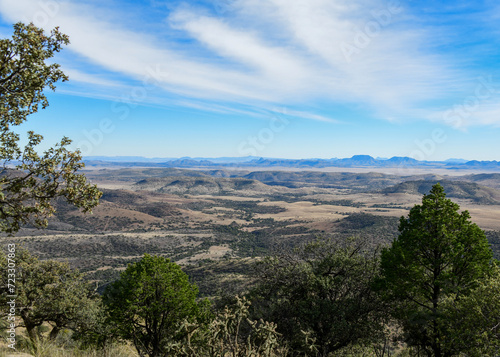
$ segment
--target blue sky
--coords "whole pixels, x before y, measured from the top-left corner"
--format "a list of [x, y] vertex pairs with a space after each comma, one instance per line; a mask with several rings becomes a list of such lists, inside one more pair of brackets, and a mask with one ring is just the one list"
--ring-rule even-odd
[[51, 145], [63, 136], [69, 136], [85, 155], [175, 157], [257, 156], [291, 158], [328, 158], [367, 154], [377, 157], [409, 156], [422, 160], [444, 160], [450, 158], [500, 160], [500, 6], [495, 1], [301, 0], [215, 0], [211, 1], [113, 0], [24, 0], [20, 1], [0, 0], [0, 36], [10, 37], [12, 22], [31, 22], [48, 30], [56, 26], [70, 36], [71, 44], [54, 58], [71, 78], [69, 82], [59, 84], [56, 92], [49, 95], [51, 106], [36, 115], [19, 129], [41, 132]]

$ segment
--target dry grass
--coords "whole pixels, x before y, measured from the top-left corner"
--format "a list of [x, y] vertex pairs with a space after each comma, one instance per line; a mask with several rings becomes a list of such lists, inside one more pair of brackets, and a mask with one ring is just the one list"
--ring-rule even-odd
[[58, 346], [56, 344], [46, 341], [37, 343], [36, 348], [33, 346], [24, 350], [20, 350], [13, 353], [11, 350], [4, 347], [0, 350], [0, 357], [78, 357], [137, 357], [139, 356], [136, 351], [132, 346], [123, 344], [115, 344], [105, 348], [97, 350], [95, 349], [81, 350], [77, 348], [66, 348]]
[[209, 259], [216, 260], [221, 258], [227, 254], [232, 252], [233, 250], [226, 245], [220, 246], [212, 246], [205, 252], [196, 254], [190, 257], [179, 260], [177, 263], [181, 265], [189, 264], [194, 263], [200, 260]]

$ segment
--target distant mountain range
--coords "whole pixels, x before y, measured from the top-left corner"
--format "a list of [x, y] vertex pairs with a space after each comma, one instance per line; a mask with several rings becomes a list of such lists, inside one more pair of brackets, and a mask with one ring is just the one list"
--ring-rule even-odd
[[468, 161], [460, 159], [451, 159], [444, 161], [421, 161], [407, 157], [393, 157], [388, 159], [374, 158], [368, 155], [356, 155], [350, 158], [342, 158], [320, 159], [316, 158], [308, 159], [292, 159], [266, 158], [250, 156], [244, 157], [198, 158], [182, 157], [184, 158], [147, 158], [135, 156], [114, 157], [94, 156], [84, 158], [85, 163], [90, 166], [148, 167], [191, 168], [251, 167], [271, 167], [308, 168], [345, 167], [345, 168], [362, 167], [385, 168], [433, 168], [458, 169], [471, 169], [491, 171], [500, 171], [500, 161], [478, 161], [476, 160]]
[[247, 162], [252, 160], [259, 159], [259, 157], [252, 156], [242, 157], [230, 157], [208, 158], [203, 158], [197, 157], [193, 158], [189, 157], [175, 158], [148, 158], [140, 156], [88, 156], [84, 157], [84, 161], [94, 162], [92, 161], [111, 162], [132, 163], [136, 162], [147, 163], [164, 163], [169, 161], [188, 160], [203, 161], [207, 160], [213, 163], [232, 163]]

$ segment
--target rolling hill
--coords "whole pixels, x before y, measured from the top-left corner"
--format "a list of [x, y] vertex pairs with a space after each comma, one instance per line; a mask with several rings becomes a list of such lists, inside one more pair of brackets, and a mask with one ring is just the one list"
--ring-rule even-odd
[[[473, 182], [455, 181], [448, 181], [440, 181], [441, 185], [443, 186], [448, 197], [455, 198], [468, 199], [479, 204], [500, 204], [500, 191], [492, 188], [479, 185]], [[417, 181], [407, 181], [382, 190], [383, 193], [403, 193], [408, 194], [423, 195], [428, 193], [435, 182], [434, 180], [421, 180]]]
[[278, 190], [261, 182], [256, 180], [244, 178], [210, 177], [211, 176], [201, 177], [187, 177], [183, 176], [181, 177], [148, 178], [139, 181], [134, 185], [134, 189], [155, 191], [164, 193], [179, 194], [210, 195], [218, 195], [232, 193], [236, 192], [243, 195], [270, 194]]

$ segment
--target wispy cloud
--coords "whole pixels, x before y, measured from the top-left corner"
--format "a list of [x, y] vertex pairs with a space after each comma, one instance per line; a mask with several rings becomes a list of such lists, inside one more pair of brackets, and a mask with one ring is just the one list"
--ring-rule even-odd
[[[165, 14], [168, 36], [132, 31], [125, 22], [108, 21], [102, 7], [70, 1], [57, 1], [57, 11], [43, 18], [45, 28], [58, 26], [71, 37], [70, 50], [93, 65], [103, 69], [99, 77], [83, 71], [81, 66], [67, 69], [74, 80], [106, 89], [92, 92], [116, 91], [121, 83], [111, 79], [115, 73], [135, 82], [152, 84], [159, 90], [149, 100], [159, 102], [161, 98], [184, 97], [176, 103], [197, 109], [208, 108], [212, 111], [228, 111], [232, 103], [263, 109], [275, 104], [290, 107], [311, 101], [319, 101], [364, 106], [378, 117], [396, 120], [425, 118], [432, 120], [441, 110], [431, 103], [441, 100], [451, 102], [462, 84], [472, 81], [473, 76], [453, 60], [453, 55], [436, 52], [433, 34], [424, 27], [417, 25], [410, 9], [396, 2], [357, 0], [235, 0], [227, 11], [214, 15], [196, 6], [180, 6]], [[9, 1], [0, 0], [0, 11], [9, 21], [35, 20], [42, 9], [38, 0]], [[296, 110], [292, 115], [307, 119], [328, 122], [338, 122], [323, 115]], [[494, 111], [487, 111], [473, 124], [490, 125], [500, 122]], [[442, 28], [440, 38], [452, 35]], [[182, 36], [183, 41], [177, 41], [176, 36]]]
[[309, 112], [293, 110], [285, 108], [281, 114], [282, 114], [298, 118], [302, 118], [307, 119], [323, 122], [332, 123], [334, 123], [338, 124], [343, 122], [340, 120], [334, 119], [323, 115], [313, 114]]
[[79, 70], [73, 68], [69, 68], [64, 70], [65, 74], [70, 78], [70, 80], [95, 86], [113, 88], [122, 88], [123, 84], [117, 81], [109, 80], [100, 77], [99, 75], [86, 73]]

